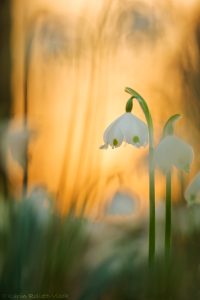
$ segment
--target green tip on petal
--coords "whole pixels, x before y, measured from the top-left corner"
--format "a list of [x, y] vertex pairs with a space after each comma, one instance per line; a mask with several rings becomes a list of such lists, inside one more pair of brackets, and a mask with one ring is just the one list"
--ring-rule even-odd
[[118, 145], [118, 141], [119, 140], [115, 139], [113, 141], [113, 146], [117, 146]]
[[134, 136], [132, 140], [134, 144], [135, 143], [136, 144], [140, 142], [140, 138], [138, 136]]
[[126, 106], [126, 112], [131, 112], [133, 107], [133, 97], [132, 97], [127, 101]]

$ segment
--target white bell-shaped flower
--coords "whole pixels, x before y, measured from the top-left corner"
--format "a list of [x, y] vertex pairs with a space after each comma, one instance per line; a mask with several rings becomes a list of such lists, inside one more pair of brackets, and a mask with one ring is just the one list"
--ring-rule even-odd
[[145, 146], [148, 142], [148, 129], [146, 124], [141, 120], [129, 112], [123, 114], [123, 115], [119, 117], [108, 126], [104, 133], [103, 138], [105, 144], [99, 148], [103, 149], [107, 149], [109, 145], [113, 148], [119, 147], [122, 143], [124, 141], [129, 144], [131, 144], [138, 148], [142, 146]]
[[173, 135], [169, 135], [162, 139], [162, 140], [158, 146], [155, 153], [155, 158], [156, 162], [160, 168], [163, 172], [167, 172], [174, 166], [178, 169], [182, 171], [189, 172], [191, 163], [192, 163], [193, 157], [194, 156], [192, 147], [181, 139]]
[[136, 209], [136, 200], [129, 195], [124, 193], [118, 192], [114, 195], [114, 196], [110, 204], [107, 209], [106, 214], [112, 216], [126, 216], [130, 215], [134, 213]]
[[0, 152], [0, 156], [3, 164], [5, 159], [6, 161], [6, 157], [8, 150], [11, 154], [11, 157], [24, 169], [26, 165], [26, 156], [27, 148], [28, 144], [35, 135], [36, 137], [36, 131], [25, 126], [19, 124], [13, 121], [12, 120], [9, 124], [8, 128], [3, 132], [1, 139]]
[[38, 225], [43, 226], [48, 225], [49, 222], [52, 216], [53, 210], [53, 204], [51, 195], [50, 195], [45, 187], [41, 186], [36, 186], [32, 188], [32, 189], [26, 200], [26, 203], [35, 215], [38, 222]]
[[199, 172], [190, 183], [187, 188], [184, 195], [185, 198], [188, 203], [189, 204], [200, 203], [200, 172]]

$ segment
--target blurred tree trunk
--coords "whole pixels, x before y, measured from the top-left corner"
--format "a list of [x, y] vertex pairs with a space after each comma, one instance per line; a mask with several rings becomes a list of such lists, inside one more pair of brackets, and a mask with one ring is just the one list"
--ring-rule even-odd
[[[11, 10], [12, 0], [0, 0], [0, 27], [1, 31], [0, 44], [0, 68], [1, 72], [0, 81], [0, 122], [6, 120], [10, 117], [12, 97], [11, 96]], [[8, 184], [6, 174], [4, 170], [0, 164], [0, 191], [7, 195], [8, 191]]]

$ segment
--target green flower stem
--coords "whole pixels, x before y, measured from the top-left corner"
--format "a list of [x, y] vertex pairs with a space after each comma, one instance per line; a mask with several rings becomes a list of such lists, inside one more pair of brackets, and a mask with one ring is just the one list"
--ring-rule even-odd
[[150, 267], [154, 262], [155, 258], [155, 235], [156, 237], [155, 230], [155, 162], [154, 155], [155, 157], [154, 142], [154, 134], [153, 123], [151, 115], [147, 104], [145, 100], [135, 91], [128, 87], [126, 87], [125, 90], [128, 93], [134, 98], [137, 100], [143, 111], [147, 122], [149, 134], [149, 263]]
[[[169, 263], [171, 248], [171, 168], [166, 174], [166, 198], [165, 207], [166, 205], [165, 212], [165, 255], [167, 265]], [[174, 133], [174, 125], [181, 117], [181, 115], [179, 114], [175, 114], [170, 117], [165, 124], [163, 131], [162, 139], [163, 138], [167, 137], [165, 136], [173, 135]]]
[[[28, 112], [29, 114], [28, 92], [29, 87], [28, 85], [29, 81], [30, 63], [31, 59], [32, 43], [32, 39], [29, 39], [27, 38], [25, 55], [24, 72], [24, 109], [23, 113], [24, 123], [24, 127], [27, 128], [28, 124]], [[25, 164], [23, 176], [23, 194], [26, 195], [28, 186], [28, 144], [27, 142], [25, 153], [25, 158], [24, 156], [25, 162]]]
[[153, 147], [149, 147], [149, 217], [150, 215], [149, 220], [149, 266], [150, 264], [151, 266], [155, 259], [155, 175], [154, 156], [154, 149]]
[[162, 138], [163, 138], [169, 135], [173, 135], [174, 131], [173, 125], [174, 127], [174, 125], [177, 121], [178, 120], [182, 117], [181, 116], [180, 114], [174, 114], [176, 115], [172, 115], [167, 121], [163, 129], [163, 133]]
[[166, 202], [165, 219], [165, 254], [166, 262], [168, 262], [170, 257], [171, 247], [171, 169], [166, 175]]
[[[23, 116], [24, 122], [24, 126], [26, 129], [28, 125], [29, 109], [29, 97], [28, 99], [29, 84], [30, 68], [32, 52], [33, 43], [34, 35], [34, 31], [32, 30], [33, 31], [27, 33], [26, 44], [25, 54], [24, 71], [24, 107]], [[28, 184], [29, 163], [28, 158], [28, 144], [27, 142], [25, 153], [25, 164], [23, 176], [23, 194], [25, 195], [27, 194]]]

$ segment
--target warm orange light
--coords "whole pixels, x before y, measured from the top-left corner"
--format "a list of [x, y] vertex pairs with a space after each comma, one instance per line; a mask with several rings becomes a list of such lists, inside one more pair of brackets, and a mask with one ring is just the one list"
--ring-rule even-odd
[[[91, 203], [88, 207], [96, 207], [96, 211], [109, 196], [122, 186], [135, 192], [146, 208], [148, 195], [147, 150], [136, 150], [130, 146], [122, 147], [118, 149], [105, 151], [99, 150], [102, 140], [102, 135], [105, 128], [111, 121], [124, 112], [127, 96], [124, 92], [124, 86], [132, 86], [142, 94], [149, 104], [155, 123], [156, 137], [157, 141], [164, 123], [171, 114], [184, 112], [181, 101], [178, 75], [171, 68], [174, 57], [179, 51], [185, 37], [185, 26], [177, 20], [178, 27], [170, 26], [166, 20], [166, 27], [155, 33], [155, 39], [151, 40], [153, 21], [161, 22], [170, 6], [163, 9], [163, 4], [154, 6], [147, 1], [142, 8], [145, 14], [138, 21], [138, 26], [144, 26], [136, 28], [132, 20], [134, 9], [141, 11], [136, 3], [128, 1], [94, 1], [44, 1], [40, 0], [29, 3], [15, 0], [13, 11], [13, 58], [14, 62], [13, 85], [15, 101], [13, 110], [16, 117], [22, 118], [23, 104], [23, 91], [25, 32], [31, 18], [39, 11], [44, 9], [54, 16], [53, 20], [65, 25], [61, 28], [66, 34], [68, 48], [65, 57], [57, 55], [49, 58], [37, 33], [35, 37], [30, 65], [29, 84], [29, 124], [39, 132], [38, 138], [30, 147], [31, 158], [29, 171], [30, 175], [30, 185], [41, 183], [47, 185], [50, 190], [58, 196], [59, 204], [62, 208], [68, 207], [73, 199], [79, 199], [80, 203], [84, 202], [84, 197], [89, 197]], [[134, 111], [140, 118], [144, 118], [138, 105], [134, 103]], [[157, 186], [158, 192], [158, 199], [162, 197], [163, 191], [162, 184]], [[41, 25], [37, 24], [38, 33]], [[109, 181], [110, 175], [114, 180]]]

